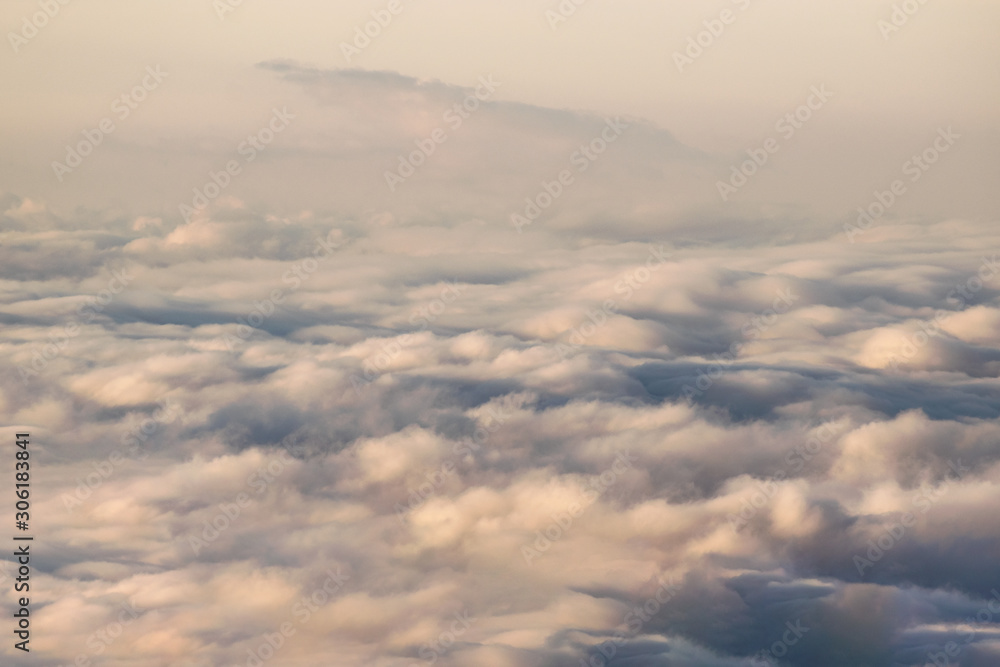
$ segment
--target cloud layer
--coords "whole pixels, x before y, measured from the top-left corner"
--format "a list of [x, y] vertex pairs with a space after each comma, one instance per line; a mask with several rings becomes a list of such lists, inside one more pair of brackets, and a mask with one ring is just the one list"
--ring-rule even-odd
[[[730, 667], [748, 665], [921, 667], [942, 655], [964, 667], [1000, 661], [1000, 522], [995, 511], [1000, 477], [1000, 231], [992, 222], [967, 217], [887, 215], [863, 226], [834, 207], [809, 212], [779, 199], [767, 206], [720, 202], [715, 184], [733, 160], [696, 149], [644, 119], [547, 108], [497, 99], [483, 80], [454, 85], [385, 72], [315, 67], [271, 59], [255, 69], [283, 93], [179, 186], [164, 166], [168, 194], [139, 214], [125, 208], [53, 210], [45, 200], [15, 192], [0, 196], [0, 365], [5, 438], [30, 430], [37, 464], [36, 531], [45, 538], [34, 565], [32, 664], [56, 666], [82, 659], [120, 667], [248, 665], [411, 665]], [[165, 154], [168, 138], [153, 137], [143, 164]], [[285, 131], [269, 125], [274, 109], [292, 114]], [[248, 160], [241, 133], [266, 143]]]

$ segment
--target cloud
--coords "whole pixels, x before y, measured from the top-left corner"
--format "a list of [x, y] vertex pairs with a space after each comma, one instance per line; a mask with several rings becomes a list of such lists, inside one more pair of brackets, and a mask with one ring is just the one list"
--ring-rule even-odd
[[[608, 123], [601, 115], [490, 99], [451, 134], [393, 196], [383, 177], [476, 89], [387, 72], [322, 69], [273, 60], [259, 67], [290, 90], [300, 117], [240, 185], [187, 220], [152, 203], [141, 215], [80, 212], [59, 218], [35, 199], [5, 196], [0, 350], [5, 436], [28, 430], [41, 469], [36, 504], [48, 545], [38, 561], [37, 627], [37, 655], [49, 665], [97, 654], [89, 637], [116, 621], [120, 605], [133, 600], [140, 612], [102, 652], [122, 666], [242, 664], [267, 644], [282, 664], [454, 664], [567, 666], [581, 664], [732, 667], [753, 658], [793, 665], [923, 665], [937, 648], [969, 636], [962, 619], [984, 608], [993, 614], [962, 647], [962, 665], [996, 656], [996, 523], [999, 279], [979, 271], [1000, 239], [994, 224], [942, 219], [850, 243], [820, 217], [785, 235], [786, 213], [729, 211], [684, 188], [715, 167], [714, 159], [638, 118], [537, 220], [520, 231], [510, 222]], [[350, 577], [320, 605], [312, 597], [339, 567]], [[951, 291], [978, 274], [981, 286], [958, 302]], [[108, 282], [122, 268], [135, 277], [112, 295]], [[268, 645], [286, 620], [296, 632]], [[676, 589], [665, 602], [655, 596], [667, 581]], [[163, 418], [161, 400], [177, 407], [174, 418]]]

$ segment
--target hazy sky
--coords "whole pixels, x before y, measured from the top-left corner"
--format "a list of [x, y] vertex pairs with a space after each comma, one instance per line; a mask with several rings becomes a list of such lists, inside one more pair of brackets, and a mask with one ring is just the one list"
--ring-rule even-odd
[[[985, 175], [1000, 145], [996, 123], [1000, 50], [992, 33], [1000, 17], [996, 2], [966, 0], [926, 4], [898, 31], [884, 38], [877, 22], [892, 19], [892, 3], [853, 0], [805, 5], [789, 0], [663, 3], [650, 1], [586, 2], [553, 30], [545, 14], [559, 3], [519, 1], [496, 3], [437, 0], [401, 3], [401, 11], [371, 44], [348, 62], [341, 48], [384, 2], [245, 2], [219, 18], [212, 2], [108, 2], [95, 8], [71, 1], [32, 40], [0, 61], [0, 73], [18, 99], [1, 110], [4, 181], [24, 196], [43, 196], [54, 205], [101, 204], [115, 196], [102, 184], [123, 178], [156, 179], [163, 193], [187, 189], [176, 169], [198, 169], [193, 155], [256, 123], [270, 103], [301, 103], [301, 95], [252, 65], [279, 58], [322, 69], [358, 67], [466, 87], [488, 72], [504, 83], [495, 98], [543, 107], [639, 117], [674, 135], [679, 141], [727, 161], [773, 131], [776, 120], [798, 106], [811, 85], [825, 84], [836, 97], [773, 166], [774, 178], [749, 195], [772, 201], [804, 200], [832, 215], [852, 210], [850, 195], [861, 195], [919, 149], [938, 125], [949, 124], [977, 137], [905, 207], [923, 211], [936, 201], [947, 201], [950, 213], [987, 214], [998, 199], [984, 197]], [[49, 165], [83, 129], [107, 115], [112, 101], [135, 85], [146, 65], [157, 64], [170, 74], [167, 83], [115, 132], [114, 147], [68, 183], [57, 182]], [[679, 72], [673, 56], [725, 9], [733, 12], [734, 20], [694, 63]], [[37, 3], [10, 1], [1, 10], [5, 30], [16, 29]], [[309, 135], [304, 127], [298, 135], [318, 150], [334, 137]], [[151, 150], [167, 155], [147, 160]]]
[[1000, 493], [1000, 197], [997, 185], [1000, 3], [972, 0], [793, 2], [789, 0], [641, 1], [414, 0], [349, 2], [6, 0], [0, 7], [0, 74], [6, 101], [0, 115], [0, 454], [13, 457], [15, 432], [32, 434], [32, 632], [30, 657], [12, 647], [13, 563], [0, 561], [4, 665], [141, 667], [483, 666], [488, 667], [909, 667], [1000, 664]]

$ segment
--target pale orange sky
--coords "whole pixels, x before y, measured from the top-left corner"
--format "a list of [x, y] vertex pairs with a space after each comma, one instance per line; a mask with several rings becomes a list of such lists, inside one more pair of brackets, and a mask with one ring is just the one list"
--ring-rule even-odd
[[[821, 119], [796, 139], [799, 155], [773, 167], [784, 171], [782, 186], [767, 196], [786, 198], [785, 191], [806, 191], [810, 200], [836, 206], [835, 187], [864, 188], [885, 179], [941, 125], [951, 124], [976, 138], [963, 146], [961, 163], [938, 170], [944, 191], [959, 194], [970, 215], [983, 215], [998, 203], [981, 199], [1000, 141], [995, 112], [1000, 106], [1000, 48], [993, 31], [1000, 22], [1000, 4], [975, 0], [926, 3], [900, 30], [884, 40], [877, 21], [890, 18], [893, 3], [862, 0], [805, 4], [791, 0], [740, 2], [589, 1], [553, 31], [544, 14], [559, 3], [518, 0], [491, 3], [454, 0], [402, 1], [402, 11], [350, 64], [339, 48], [387, 2], [247, 1], [220, 20], [209, 1], [69, 3], [16, 56], [8, 44], [0, 59], [0, 76], [12, 102], [0, 107], [0, 183], [16, 194], [68, 201], [73, 187], [57, 187], [48, 165], [78, 133], [104, 116], [111, 101], [134, 84], [146, 65], [159, 64], [171, 74], [166, 86], [123, 127], [118, 138], [138, 143], [152, 134], [169, 135], [180, 153], [192, 151], [201, 138], [257, 122], [259, 99], [288, 99], [288, 90], [253, 64], [284, 58], [322, 69], [350, 67], [391, 71], [459, 86], [473, 85], [478, 76], [490, 72], [504, 83], [495, 99], [551, 107], [630, 115], [647, 119], [685, 143], [728, 160], [772, 134], [775, 120], [801, 103], [810, 86], [825, 83], [836, 95]], [[672, 56], [725, 9], [736, 18], [691, 66], [679, 73]], [[10, 31], [38, 7], [34, 2], [15, 0], [0, 7], [0, 28]], [[855, 186], [849, 179], [870, 168]]]

